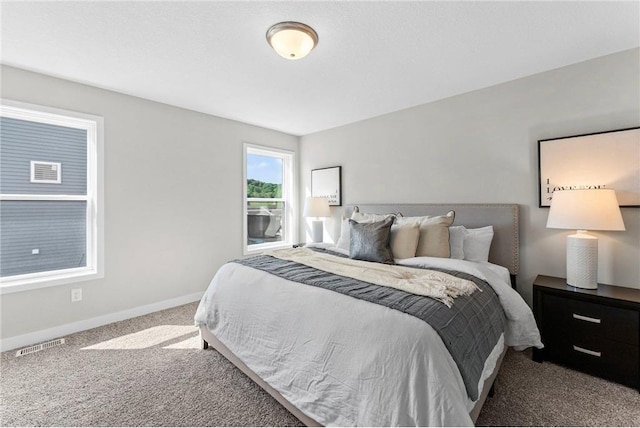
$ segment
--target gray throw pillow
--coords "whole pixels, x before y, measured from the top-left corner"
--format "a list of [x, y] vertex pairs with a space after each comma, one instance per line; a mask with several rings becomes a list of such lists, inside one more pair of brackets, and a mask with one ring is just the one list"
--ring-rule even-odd
[[384, 263], [393, 263], [394, 261], [390, 246], [391, 227], [394, 220], [392, 216], [382, 221], [371, 223], [359, 223], [349, 218], [350, 236], [350, 250], [349, 257], [353, 259]]

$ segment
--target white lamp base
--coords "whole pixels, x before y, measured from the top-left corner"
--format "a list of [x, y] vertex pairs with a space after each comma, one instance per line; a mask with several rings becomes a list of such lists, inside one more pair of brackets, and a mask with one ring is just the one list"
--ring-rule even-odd
[[321, 220], [316, 220], [312, 221], [312, 235], [313, 243], [319, 243], [323, 242], [323, 221]]
[[567, 284], [576, 287], [588, 289], [597, 289], [598, 285], [597, 281], [598, 249], [598, 240], [595, 236], [589, 235], [585, 230], [578, 230], [576, 234], [567, 236]]

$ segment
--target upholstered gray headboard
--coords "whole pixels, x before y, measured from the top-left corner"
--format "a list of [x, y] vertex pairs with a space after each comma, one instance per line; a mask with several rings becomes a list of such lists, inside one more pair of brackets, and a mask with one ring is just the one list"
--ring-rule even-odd
[[519, 268], [519, 206], [515, 204], [355, 204], [345, 206], [345, 216], [350, 216], [356, 205], [361, 212], [383, 214], [400, 212], [404, 216], [442, 215], [451, 210], [455, 211], [454, 225], [463, 225], [469, 228], [474, 228], [492, 225], [495, 230], [488, 261], [508, 268], [512, 275], [517, 275]]

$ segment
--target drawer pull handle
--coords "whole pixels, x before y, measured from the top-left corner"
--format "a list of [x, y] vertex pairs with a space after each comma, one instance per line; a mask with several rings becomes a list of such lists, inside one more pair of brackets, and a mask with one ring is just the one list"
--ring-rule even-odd
[[583, 353], [597, 357], [601, 357], [601, 352], [597, 351], [594, 351], [583, 348], [573, 345], [573, 350], [579, 352]]
[[601, 323], [601, 319], [593, 318], [577, 314], [573, 313], [573, 318], [580, 320], [589, 322], [599, 324]]

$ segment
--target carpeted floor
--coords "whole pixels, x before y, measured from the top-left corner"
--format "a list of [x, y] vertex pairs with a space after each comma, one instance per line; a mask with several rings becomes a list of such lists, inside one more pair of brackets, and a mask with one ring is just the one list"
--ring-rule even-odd
[[[194, 303], [68, 336], [64, 345], [21, 357], [15, 357], [15, 351], [2, 353], [0, 364], [0, 423], [4, 426], [284, 426], [300, 425], [299, 421], [214, 350], [198, 350], [197, 332], [193, 326]], [[531, 361], [529, 354], [509, 351], [496, 382], [496, 395], [486, 402], [477, 425], [509, 426], [594, 425], [640, 426], [640, 395], [638, 391], [547, 363], [541, 365]]]

